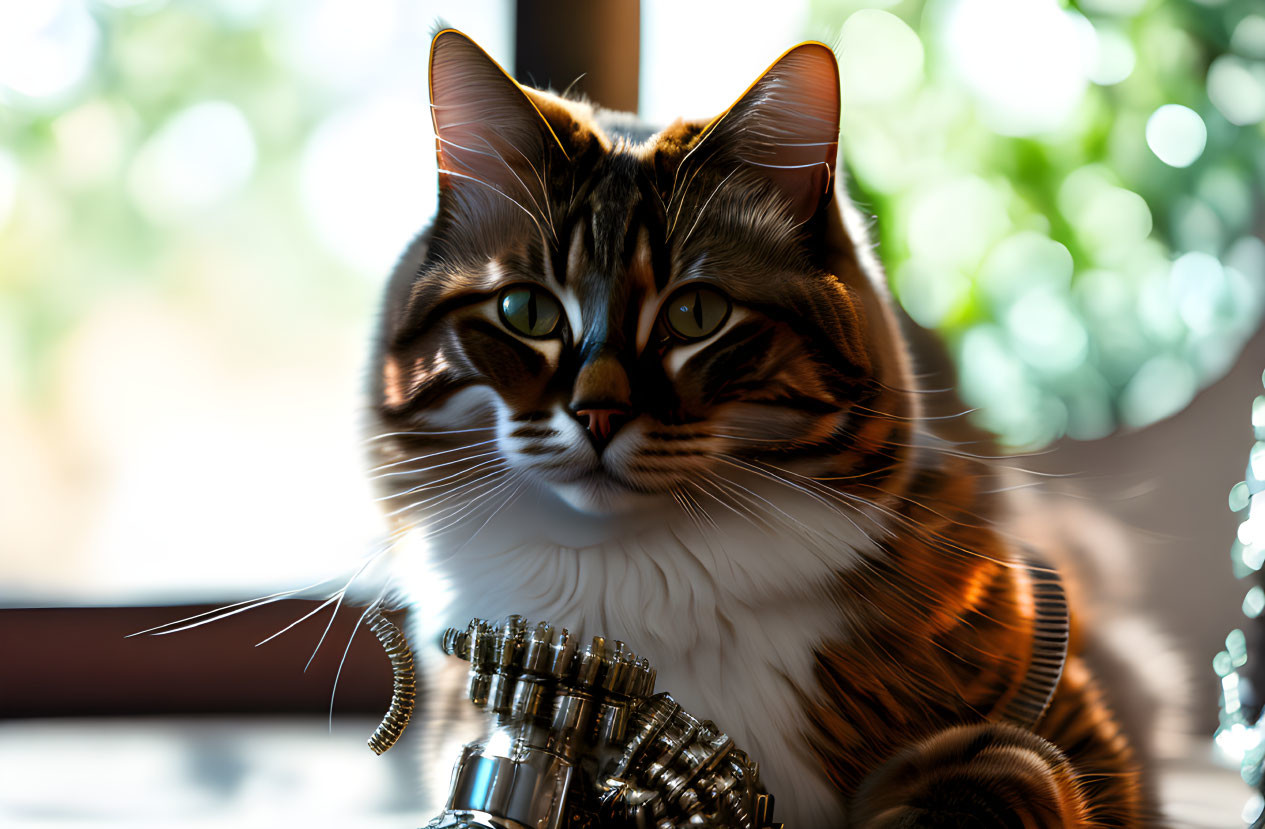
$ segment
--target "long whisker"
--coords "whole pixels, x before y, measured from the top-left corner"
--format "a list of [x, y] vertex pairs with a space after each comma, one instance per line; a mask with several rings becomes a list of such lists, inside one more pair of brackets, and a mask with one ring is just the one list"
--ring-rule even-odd
[[497, 514], [519, 496], [526, 486], [526, 482], [523, 481], [510, 493], [506, 497], [497, 508], [493, 510], [486, 520], [460, 545], [454, 551], [454, 555], [458, 553], [468, 545], [480, 531], [490, 524]]
[[704, 483], [716, 484], [717, 480], [714, 475], [708, 476], [704, 479], [696, 479], [693, 483], [698, 487], [699, 491], [707, 496], [736, 515], [752, 524], [755, 527], [762, 529], [761, 525], [752, 514], [743, 512], [734, 507], [728, 500], [719, 497], [709, 489], [703, 486]]
[[157, 636], [184, 631], [217, 621], [291, 597], [334, 580], [327, 579], [305, 587], [279, 592], [255, 599], [238, 602], [178, 620], [153, 627], [127, 635], [127, 638], [148, 634]]
[[[823, 487], [836, 497], [853, 503], [854, 507], [864, 506], [879, 512], [909, 528], [917, 537], [933, 539], [942, 549], [951, 550], [965, 556], [977, 558], [1008, 568], [1020, 566], [1011, 561], [966, 548], [941, 533], [929, 530], [912, 518], [874, 501], [842, 490]], [[783, 469], [784, 472], [807, 481], [810, 485], [821, 486], [821, 485], [792, 471]], [[857, 513], [866, 517], [877, 524], [876, 520], [858, 507]]]
[[496, 426], [445, 430], [415, 431], [395, 431], [378, 434], [364, 439], [365, 444], [392, 437], [405, 436], [417, 436], [421, 437], [436, 436], [444, 436], [477, 432], [494, 431]]
[[356, 580], [366, 569], [386, 552], [388, 548], [384, 546], [371, 556], [353, 573], [336, 594], [336, 601], [326, 626], [303, 670], [305, 674], [315, 658], [332, 627], [344, 599], [349, 589]]
[[444, 518], [449, 522], [437, 528], [428, 525], [425, 533], [426, 537], [433, 538], [453, 528], [468, 514], [484, 505], [484, 502], [494, 494], [514, 482], [515, 476], [511, 475], [507, 480], [498, 484], [492, 489], [484, 493], [480, 497], [465, 504], [450, 508], [457, 511]]
[[459, 479], [489, 465], [507, 466], [509, 462], [499, 459], [482, 461], [469, 468], [408, 489], [375, 498], [376, 501], [385, 501], [428, 490], [441, 486], [447, 482]]
[[760, 466], [729, 456], [718, 456], [718, 460], [760, 476], [772, 481], [789, 487], [806, 495], [845, 518], [861, 535], [870, 536], [856, 522], [846, 510], [840, 509], [839, 505], [832, 503], [819, 493], [815, 493], [807, 487], [796, 484]]
[[[915, 578], [905, 588], [915, 591], [915, 596], [905, 596], [891, 577], [864, 556], [860, 556], [857, 560], [871, 576], [889, 585], [892, 589], [890, 595], [891, 599], [911, 612], [917, 612], [925, 606], [926, 602], [936, 598]], [[821, 502], [847, 520], [863, 535], [869, 535], [852, 518], [849, 513], [861, 514], [873, 523], [874, 519], [852, 505], [842, 502], [838, 505]], [[767, 472], [761, 476], [814, 498], [814, 493], [808, 488], [770, 472]], [[867, 599], [867, 603], [878, 613], [889, 618], [894, 618], [886, 607], [882, 607]], [[875, 522], [875, 526], [886, 533], [888, 529]], [[917, 599], [917, 594], [923, 594], [921, 604]], [[814, 487], [827, 491], [826, 487]], [[758, 473], [758, 469], [749, 470]]]
[[476, 454], [419, 469], [401, 470], [383, 473], [369, 477], [369, 480], [377, 480], [383, 478], [422, 474], [436, 469], [443, 468], [467, 461], [494, 456], [500, 454], [495, 450]]
[[495, 438], [487, 440], [451, 448], [413, 457], [374, 467], [368, 470], [370, 472], [375, 472], [443, 455], [496, 443], [498, 439]]
[[258, 647], [280, 636], [318, 613], [332, 603], [334, 603], [341, 594], [337, 593], [327, 598], [324, 602], [314, 609], [310, 611], [280, 630], [257, 643], [254, 647]]
[[[713, 530], [718, 527], [716, 520], [712, 517], [709, 511], [695, 498], [693, 494], [686, 489], [682, 489], [682, 494], [690, 504], [691, 503]], [[686, 486], [691, 486], [687, 481]]]
[[821, 538], [820, 532], [801, 521], [759, 494], [737, 482], [730, 479], [724, 482], [731, 487], [735, 487], [745, 493], [749, 500], [754, 499], [765, 504], [767, 508], [780, 515], [785, 521], [799, 526], [807, 536]]
[[503, 475], [504, 465], [471, 481], [466, 482], [454, 489], [446, 491], [434, 496], [413, 502], [405, 506], [387, 513], [387, 517], [393, 517], [402, 513], [410, 511], [429, 504], [441, 504], [454, 498], [471, 494], [478, 489], [481, 482], [493, 477]]
[[376, 600], [366, 607], [353, 627], [341, 657], [332, 688], [329, 710], [329, 720], [328, 727], [332, 734], [332, 722], [336, 692], [343, 668], [356, 634], [370, 613], [378, 608], [380, 601]]
[[[685, 491], [683, 487], [678, 485], [672, 485], [669, 490], [674, 500], [691, 521], [700, 531], [704, 531], [702, 513], [699, 506], [689, 493]], [[711, 522], [714, 529], [715, 524]]]

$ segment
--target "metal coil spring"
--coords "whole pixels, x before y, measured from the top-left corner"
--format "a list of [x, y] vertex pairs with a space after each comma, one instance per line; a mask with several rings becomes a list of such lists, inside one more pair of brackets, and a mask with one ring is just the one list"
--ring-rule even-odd
[[413, 653], [403, 632], [376, 608], [369, 615], [369, 628], [379, 641], [390, 660], [393, 674], [393, 691], [390, 706], [383, 719], [367, 742], [368, 746], [376, 754], [381, 755], [395, 744], [408, 724], [415, 707], [416, 684]]

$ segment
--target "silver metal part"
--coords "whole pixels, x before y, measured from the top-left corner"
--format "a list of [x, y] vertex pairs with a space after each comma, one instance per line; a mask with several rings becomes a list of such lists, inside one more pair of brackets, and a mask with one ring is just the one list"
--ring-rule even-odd
[[769, 829], [782, 826], [773, 822], [773, 798], [760, 785], [758, 768], [716, 725], [690, 716], [667, 694], [654, 694], [656, 672], [623, 644], [595, 637], [582, 648], [566, 629], [558, 631], [544, 622], [530, 628], [523, 618], [513, 615], [498, 625], [475, 619], [465, 630], [449, 629], [442, 638], [442, 650], [470, 662], [469, 698], [493, 718], [488, 738], [467, 745], [454, 770], [447, 809], [428, 824], [427, 829], [623, 829]]

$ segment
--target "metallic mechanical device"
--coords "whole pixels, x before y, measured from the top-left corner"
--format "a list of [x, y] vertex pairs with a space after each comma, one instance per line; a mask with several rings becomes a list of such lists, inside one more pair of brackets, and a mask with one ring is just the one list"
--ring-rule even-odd
[[712, 723], [693, 718], [667, 694], [654, 694], [655, 671], [620, 642], [609, 643], [597, 636], [581, 649], [573, 636], [544, 622], [533, 627], [516, 615], [497, 625], [475, 619], [465, 630], [449, 629], [441, 639], [444, 651], [470, 662], [469, 699], [491, 717], [488, 737], [465, 746], [454, 770], [446, 810], [427, 824], [428, 829], [678, 829], [691, 826], [718, 829], [775, 829], [781, 826], [772, 822], [773, 798], [760, 785], [758, 766]]

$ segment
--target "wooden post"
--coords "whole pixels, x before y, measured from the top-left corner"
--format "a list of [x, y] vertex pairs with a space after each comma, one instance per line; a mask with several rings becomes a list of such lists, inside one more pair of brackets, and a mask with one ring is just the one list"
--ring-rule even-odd
[[605, 108], [633, 112], [637, 111], [640, 37], [640, 0], [517, 0], [516, 22], [515, 77], [522, 83], [561, 92], [569, 88]]

